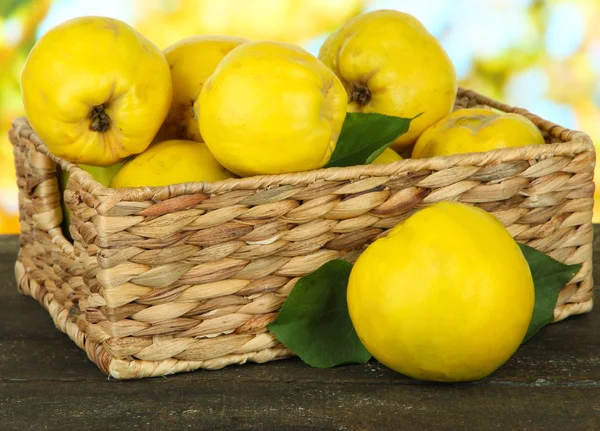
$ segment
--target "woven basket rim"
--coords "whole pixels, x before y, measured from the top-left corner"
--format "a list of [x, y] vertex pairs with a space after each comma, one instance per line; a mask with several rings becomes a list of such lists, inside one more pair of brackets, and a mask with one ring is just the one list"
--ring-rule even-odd
[[212, 182], [196, 182], [180, 183], [166, 186], [126, 188], [115, 189], [103, 186], [75, 163], [69, 162], [51, 153], [41, 139], [32, 129], [25, 117], [15, 118], [11, 125], [18, 135], [30, 140], [38, 150], [49, 157], [79, 182], [82, 189], [96, 197], [111, 197], [119, 201], [132, 201], [163, 200], [187, 194], [210, 193], [220, 193], [235, 190], [246, 190], [267, 189], [274, 186], [310, 184], [320, 180], [337, 181], [346, 181], [369, 176], [397, 176], [411, 172], [430, 170], [438, 171], [458, 166], [481, 166], [489, 164], [575, 154], [586, 151], [595, 151], [592, 139], [584, 132], [568, 129], [546, 120], [524, 109], [511, 106], [495, 100], [471, 90], [458, 88], [457, 98], [471, 98], [479, 103], [504, 112], [520, 114], [528, 118], [539, 128], [560, 140], [560, 143], [527, 146], [420, 159], [406, 159], [388, 164], [377, 164], [342, 167], [324, 168], [308, 171], [282, 174], [264, 175], [229, 179]]

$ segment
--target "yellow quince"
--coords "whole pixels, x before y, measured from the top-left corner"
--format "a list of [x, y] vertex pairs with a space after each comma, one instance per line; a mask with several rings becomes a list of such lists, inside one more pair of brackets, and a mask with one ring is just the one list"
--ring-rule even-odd
[[[164, 53], [170, 67], [173, 90], [173, 97], [168, 115], [159, 132], [158, 140], [175, 139], [193, 140], [203, 142], [194, 113], [194, 105], [206, 80], [213, 72], [223, 57], [233, 49], [246, 41], [246, 39], [231, 36], [201, 35], [187, 38], [167, 48]], [[196, 111], [201, 107], [197, 106]]]
[[388, 147], [374, 160], [373, 160], [372, 164], [387, 164], [401, 160], [402, 160], [402, 157], [397, 153], [395, 151]]
[[545, 144], [544, 138], [539, 129], [527, 118], [519, 114], [505, 113], [482, 108], [470, 108], [457, 110], [430, 127], [420, 136], [412, 151], [412, 158], [422, 158], [472, 152], [484, 152], [494, 149]]
[[320, 168], [327, 163], [336, 145], [346, 113], [347, 95], [341, 83], [334, 73], [316, 58], [301, 48], [287, 43], [260, 41], [243, 44], [226, 55], [206, 82], [195, 105], [199, 112], [199, 129], [210, 150], [221, 164], [234, 173], [244, 176], [302, 171]]
[[205, 144], [187, 140], [168, 140], [154, 144], [142, 153], [125, 162], [112, 179], [110, 187], [117, 188], [149, 186], [165, 186], [173, 184], [188, 182], [209, 182], [235, 177], [220, 165], [211, 153]]
[[394, 149], [399, 150], [414, 143], [422, 131], [451, 112], [457, 89], [457, 81], [454, 66], [441, 45], [416, 18], [408, 14], [393, 10], [379, 10], [354, 17], [329, 36], [320, 49], [319, 57], [341, 80], [349, 96], [348, 112], [373, 112], [409, 118], [422, 114], [411, 122], [408, 132], [397, 138], [393, 144]]
[[351, 271], [347, 291], [348, 310], [355, 330], [366, 348], [375, 358], [390, 368], [417, 379], [450, 382], [477, 380], [490, 374], [506, 362], [522, 343], [532, 316], [535, 297], [534, 284], [528, 263], [518, 245], [504, 226], [491, 214], [479, 208], [456, 202], [440, 202], [419, 211], [397, 226], [386, 236], [375, 241], [358, 258]]
[[114, 19], [103, 17], [79, 17], [65, 22], [53, 28], [41, 37], [29, 54], [21, 75], [21, 88], [26, 115], [31, 125], [52, 153], [69, 161], [107, 167], [125, 157], [142, 152], [148, 147], [166, 116], [172, 95], [169, 67], [163, 54], [157, 47], [127, 24]]

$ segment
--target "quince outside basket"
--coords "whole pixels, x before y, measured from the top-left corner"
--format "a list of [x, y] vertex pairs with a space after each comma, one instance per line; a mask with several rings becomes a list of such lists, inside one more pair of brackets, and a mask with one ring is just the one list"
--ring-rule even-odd
[[[293, 355], [266, 330], [298, 278], [313, 271], [327, 261], [338, 258], [354, 261], [364, 247], [419, 209], [445, 199], [477, 205], [497, 216], [516, 240], [540, 250], [565, 263], [583, 263], [580, 271], [561, 292], [555, 310], [555, 321], [592, 309], [592, 227], [594, 147], [588, 135], [558, 126], [524, 110], [507, 106], [471, 91], [459, 89], [455, 107], [486, 106], [527, 116], [542, 130], [548, 144], [426, 159], [408, 159], [386, 165], [367, 165], [228, 180], [211, 183], [187, 183], [154, 188], [112, 189], [103, 187], [78, 166], [52, 155], [23, 117], [15, 120], [10, 134], [17, 171], [21, 231], [20, 250], [15, 270], [20, 292], [38, 300], [55, 322], [105, 374], [121, 379], [159, 376], [201, 368], [214, 369], [249, 361], [264, 362]], [[74, 243], [63, 237], [61, 199], [57, 181], [57, 164], [71, 174], [64, 198], [72, 213], [70, 230]]]

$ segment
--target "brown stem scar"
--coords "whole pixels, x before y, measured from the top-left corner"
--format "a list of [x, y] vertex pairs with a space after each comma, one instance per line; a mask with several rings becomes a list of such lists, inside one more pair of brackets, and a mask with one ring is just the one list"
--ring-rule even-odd
[[356, 102], [360, 105], [366, 105], [370, 101], [371, 97], [371, 93], [369, 89], [366, 85], [358, 85], [354, 84], [352, 89], [350, 92], [349, 98], [351, 102]]
[[98, 132], [104, 132], [108, 130], [110, 126], [110, 118], [105, 111], [106, 105], [104, 104], [93, 106], [90, 112], [89, 116], [91, 120], [90, 126], [90, 130]]

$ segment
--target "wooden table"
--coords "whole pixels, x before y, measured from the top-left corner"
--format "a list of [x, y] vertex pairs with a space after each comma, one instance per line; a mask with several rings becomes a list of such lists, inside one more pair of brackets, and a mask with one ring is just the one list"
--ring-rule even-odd
[[[448, 385], [420, 383], [393, 372], [374, 361], [366, 365], [345, 366], [332, 369], [314, 369], [295, 359], [230, 367], [219, 371], [201, 371], [138, 381], [108, 380], [67, 337], [56, 329], [46, 311], [32, 299], [18, 294], [12, 273], [18, 247], [18, 236], [0, 236], [0, 399], [0, 430], [87, 429], [230, 430], [437, 430], [600, 430], [600, 309], [547, 327], [519, 350], [495, 375], [476, 383]], [[600, 243], [599, 239], [594, 246], [595, 260], [599, 259]]]

